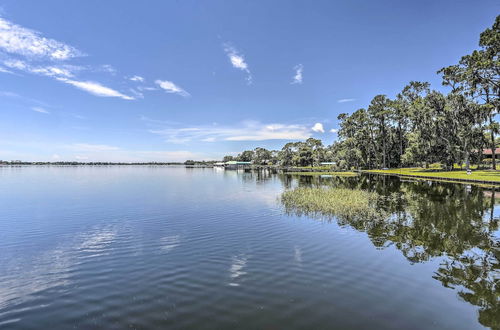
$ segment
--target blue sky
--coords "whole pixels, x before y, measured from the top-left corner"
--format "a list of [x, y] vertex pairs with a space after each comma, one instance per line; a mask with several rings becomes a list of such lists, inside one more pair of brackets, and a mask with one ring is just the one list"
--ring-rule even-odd
[[384, 94], [393, 97], [411, 80], [430, 81], [433, 88], [443, 89], [435, 72], [442, 67], [456, 63], [461, 56], [477, 48], [479, 33], [491, 25], [500, 10], [499, 1], [128, 1], [0, 0], [0, 159], [102, 161], [182, 161], [186, 159], [215, 159], [259, 146], [279, 149], [284, 143], [314, 137], [330, 145], [336, 138], [337, 116], [366, 106], [375, 94]]

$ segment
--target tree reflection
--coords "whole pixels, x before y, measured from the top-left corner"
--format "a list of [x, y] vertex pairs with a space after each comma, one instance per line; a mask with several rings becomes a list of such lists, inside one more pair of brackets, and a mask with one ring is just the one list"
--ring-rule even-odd
[[[436, 257], [442, 257], [443, 261], [433, 277], [441, 282], [446, 287], [456, 289], [460, 298], [479, 308], [479, 321], [482, 325], [495, 329], [500, 329], [500, 272], [499, 268], [500, 246], [499, 219], [494, 216], [494, 208], [500, 193], [475, 186], [421, 181], [410, 182], [384, 176], [336, 177], [329, 179], [309, 176], [297, 178], [297, 186], [327, 186], [369, 190], [379, 193], [378, 207], [388, 216], [381, 220], [361, 216], [354, 219], [340, 216], [335, 218], [340, 225], [350, 226], [359, 231], [365, 231], [376, 248], [383, 248], [393, 244], [412, 263], [424, 262]], [[286, 186], [291, 187], [290, 178], [285, 178]]]

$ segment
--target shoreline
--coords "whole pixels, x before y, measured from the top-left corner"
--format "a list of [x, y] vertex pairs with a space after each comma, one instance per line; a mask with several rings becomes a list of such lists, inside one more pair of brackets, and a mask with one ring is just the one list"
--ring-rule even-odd
[[[393, 172], [388, 172], [392, 170], [357, 170], [354, 172], [365, 174], [369, 174], [390, 176], [394, 176], [402, 178], [409, 178], [425, 180], [429, 180], [443, 182], [465, 183], [484, 184], [491, 185], [500, 186], [500, 171], [498, 181], [493, 180], [475, 179], [462, 178], [452, 177], [444, 175], [427, 175], [413, 174]], [[438, 173], [449, 174], [456, 173], [459, 171], [447, 171], [445, 172], [430, 172], [433, 173]]]

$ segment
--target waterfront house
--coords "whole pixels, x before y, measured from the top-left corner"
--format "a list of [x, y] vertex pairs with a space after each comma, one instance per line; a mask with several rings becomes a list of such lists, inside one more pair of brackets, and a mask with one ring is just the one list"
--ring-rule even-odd
[[225, 163], [225, 168], [227, 169], [231, 169], [248, 168], [252, 163], [253, 162], [242, 161], [229, 161]]
[[[489, 149], [483, 149], [483, 157], [486, 158], [492, 158], [492, 150], [491, 148]], [[496, 148], [495, 151], [495, 157], [496, 159], [500, 159], [500, 148]]]

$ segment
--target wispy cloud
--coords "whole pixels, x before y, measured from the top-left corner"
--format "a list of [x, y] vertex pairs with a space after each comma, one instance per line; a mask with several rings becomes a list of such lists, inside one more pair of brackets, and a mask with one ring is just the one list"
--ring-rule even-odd
[[338, 129], [333, 128], [329, 131], [332, 133], [337, 133], [338, 131]]
[[248, 84], [251, 84], [253, 80], [252, 75], [250, 71], [243, 55], [239, 52], [231, 45], [227, 43], [225, 44], [224, 45], [224, 50], [226, 53], [233, 67], [243, 71], [247, 73], [247, 75], [246, 79]]
[[14, 74], [13, 72], [3, 67], [0, 67], [0, 72], [5, 73]]
[[8, 59], [3, 61], [3, 65], [10, 68], [34, 74], [42, 75], [50, 77], [65, 77], [69, 78], [74, 76], [73, 72], [82, 69], [78, 66], [66, 65], [48, 65], [44, 66], [36, 65], [34, 66], [24, 61], [16, 59]]
[[109, 87], [104, 86], [100, 83], [89, 81], [80, 81], [68, 78], [74, 78], [74, 72], [80, 70], [80, 67], [71, 65], [58, 65], [38, 66], [34, 66], [22, 60], [8, 59], [2, 63], [7, 67], [34, 74], [37, 74], [53, 78], [57, 80], [73, 86], [97, 96], [106, 97], [116, 97], [128, 100], [134, 100], [135, 98], [124, 94]]
[[33, 110], [33, 111], [45, 114], [49, 114], [50, 112], [47, 110], [41, 107], [32, 107], [31, 110]]
[[132, 88], [128, 90], [136, 97], [134, 98], [138, 98], [140, 99], [144, 98], [144, 94], [141, 92], [135, 89]]
[[299, 64], [294, 67], [295, 73], [295, 74], [291, 83], [292, 84], [302, 84], [303, 78], [303, 65], [301, 64]]
[[16, 25], [0, 17], [0, 48], [9, 53], [30, 57], [54, 60], [64, 60], [75, 57], [85, 55], [75, 48], [64, 43], [51, 39], [43, 37], [39, 32]]
[[157, 85], [168, 93], [173, 93], [178, 94], [184, 97], [189, 97], [190, 95], [188, 92], [183, 89], [172, 82], [171, 81], [163, 80], [156, 80], [155, 82]]
[[137, 75], [134, 76], [129, 78], [129, 80], [139, 82], [143, 82], [146, 80], [142, 77]]
[[96, 71], [106, 72], [111, 74], [114, 75], [118, 72], [117, 71], [112, 65], [108, 64], [103, 64], [98, 67]]
[[102, 97], [117, 97], [126, 100], [134, 100], [134, 97], [129, 96], [121, 93], [113, 89], [102, 85], [96, 82], [88, 81], [80, 81], [62, 78], [58, 78], [58, 80], [94, 95]]
[[[85, 67], [67, 64], [53, 63], [58, 61], [65, 60], [84, 55], [82, 52], [73, 47], [58, 41], [44, 37], [39, 32], [16, 25], [0, 17], [0, 50], [11, 54], [20, 55], [22, 59], [18, 58], [4, 58], [2, 62], [6, 68], [0, 71], [11, 73], [10, 69], [23, 72], [50, 77], [96, 96], [105, 97], [115, 97], [127, 100], [133, 100], [136, 98], [124, 94], [116, 90], [93, 81], [83, 81], [76, 78], [78, 72], [82, 70], [88, 70], [90, 67]], [[91, 67], [90, 72], [103, 72], [115, 74], [117, 69], [108, 64]]]
[[324, 133], [325, 131], [322, 123], [315, 123], [311, 129], [313, 131], [319, 133]]
[[311, 131], [307, 126], [303, 125], [271, 124], [263, 124], [258, 122], [248, 121], [233, 127], [222, 127], [217, 125], [207, 126], [198, 126], [157, 129], [151, 129], [149, 132], [163, 136], [167, 142], [174, 143], [187, 143], [193, 141], [211, 142], [220, 141], [254, 141], [277, 140], [303, 140], [311, 137]]
[[345, 99], [340, 99], [336, 102], [341, 103], [351, 102], [357, 100], [354, 98], [343, 98]]

